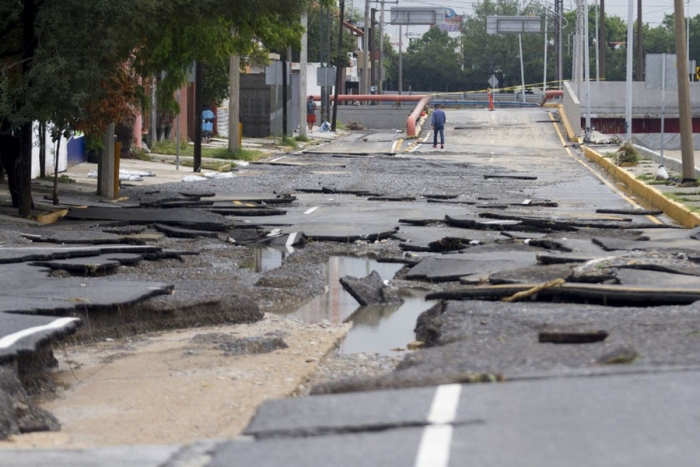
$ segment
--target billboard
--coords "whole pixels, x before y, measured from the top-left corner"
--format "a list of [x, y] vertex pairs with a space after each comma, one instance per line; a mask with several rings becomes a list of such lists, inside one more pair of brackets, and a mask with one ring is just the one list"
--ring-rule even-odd
[[445, 8], [445, 19], [444, 23], [439, 26], [442, 31], [451, 32], [461, 32], [462, 21], [463, 19], [462, 15], [457, 15], [455, 11], [451, 8]]

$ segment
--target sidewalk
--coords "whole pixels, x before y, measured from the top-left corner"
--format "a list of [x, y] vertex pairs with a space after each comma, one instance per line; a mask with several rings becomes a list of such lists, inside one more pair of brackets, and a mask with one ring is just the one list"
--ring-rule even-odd
[[[604, 169], [608, 177], [625, 191], [645, 208], [661, 210], [666, 215], [683, 226], [691, 228], [700, 225], [700, 186], [681, 187], [670, 181], [656, 181], [655, 177], [660, 163], [652, 151], [642, 151], [643, 159], [635, 166], [623, 167], [616, 165], [614, 160], [608, 156], [620, 147], [618, 145], [582, 146], [586, 157], [600, 166]], [[671, 178], [681, 177], [669, 168], [670, 164], [665, 164]], [[670, 159], [667, 155], [666, 159], [667, 163]]]
[[[176, 155], [168, 155], [151, 153], [149, 156], [151, 160], [129, 159], [120, 159], [120, 171], [145, 174], [138, 180], [121, 180], [121, 186], [134, 185], [156, 185], [165, 183], [182, 182], [185, 177], [195, 175], [192, 168], [193, 156], [180, 156], [178, 167]], [[67, 196], [61, 196], [61, 193], [70, 192], [96, 196], [97, 180], [97, 163], [84, 162], [70, 167], [59, 173], [59, 177], [68, 178], [71, 182], [59, 182], [59, 200], [65, 200]], [[309, 142], [299, 142], [299, 148], [295, 149], [279, 145], [275, 139], [267, 138], [243, 138], [242, 145], [244, 149], [257, 150], [266, 154], [263, 158], [278, 153], [300, 151], [307, 147], [325, 143], [341, 136], [345, 133], [320, 132], [316, 127], [313, 132], [307, 135]], [[53, 176], [42, 179], [32, 179], [32, 195], [38, 207], [37, 211], [53, 210], [50, 199], [53, 189]], [[208, 167], [218, 167], [221, 172], [229, 171], [237, 166], [242, 167], [247, 166], [249, 162], [223, 159], [217, 159], [202, 157], [202, 174], [216, 171]], [[11, 200], [7, 183], [4, 179], [0, 184], [0, 216], [4, 216], [7, 220], [15, 220], [14, 209], [10, 208]], [[227, 143], [226, 139], [213, 138], [211, 142], [204, 145], [204, 147], [225, 147]], [[145, 176], [149, 173], [154, 175]]]

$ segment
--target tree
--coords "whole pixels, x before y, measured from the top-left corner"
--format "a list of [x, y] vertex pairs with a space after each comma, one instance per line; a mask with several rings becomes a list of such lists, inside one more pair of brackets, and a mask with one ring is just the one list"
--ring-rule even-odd
[[301, 34], [300, 26], [294, 24], [304, 5], [304, 0], [130, 0], [116, 2], [73, 0], [0, 0], [0, 156], [7, 171], [13, 205], [18, 208], [20, 216], [28, 217], [31, 209], [31, 154], [33, 121], [51, 121], [60, 128], [87, 126], [101, 132], [106, 121], [117, 121], [122, 112], [133, 111], [134, 102], [139, 100], [139, 86], [132, 68], [149, 76], [166, 71], [165, 86], [173, 90], [185, 81], [186, 72], [193, 60], [219, 60], [230, 55], [232, 50], [249, 50], [253, 41], [295, 43]]
[[403, 67], [405, 84], [416, 90], [435, 92], [436, 91], [446, 91], [462, 89], [463, 80], [459, 56], [459, 41], [451, 38], [448, 33], [436, 27], [432, 27], [419, 39], [410, 44], [403, 59]]

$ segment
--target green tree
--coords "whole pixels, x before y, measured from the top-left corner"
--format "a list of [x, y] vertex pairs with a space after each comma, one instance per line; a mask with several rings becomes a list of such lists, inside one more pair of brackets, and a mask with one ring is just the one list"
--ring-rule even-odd
[[69, 0], [0, 0], [0, 155], [6, 168], [14, 205], [22, 216], [27, 217], [31, 209], [31, 153], [33, 120], [52, 121], [59, 127], [89, 125], [101, 130], [105, 121], [114, 121], [138, 99], [138, 90], [134, 85], [136, 76], [123, 71], [132, 67], [145, 77], [166, 72], [163, 84], [165, 96], [185, 81], [186, 72], [193, 60], [220, 64], [234, 49], [242, 53], [252, 50], [256, 41], [265, 44], [297, 44], [301, 33], [297, 20], [306, 0], [126, 0], [117, 2]]
[[448, 33], [436, 27], [432, 27], [419, 39], [412, 42], [408, 47], [406, 53], [403, 57], [403, 64], [404, 86], [423, 91], [435, 92], [440, 91], [444, 92], [461, 90], [460, 85], [463, 84], [461, 66], [459, 56], [459, 41], [450, 37]]

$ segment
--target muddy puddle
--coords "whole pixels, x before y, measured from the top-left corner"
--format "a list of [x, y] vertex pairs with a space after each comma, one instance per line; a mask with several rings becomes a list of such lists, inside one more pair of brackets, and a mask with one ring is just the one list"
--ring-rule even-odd
[[[368, 352], [390, 355], [405, 349], [407, 344], [415, 339], [414, 329], [418, 315], [432, 306], [434, 302], [424, 300], [426, 293], [422, 291], [406, 289], [399, 291], [404, 303], [397, 305], [363, 307], [347, 292], [342, 287], [339, 281], [342, 276], [365, 277], [375, 269], [384, 280], [391, 280], [403, 265], [395, 263], [381, 263], [369, 258], [359, 257], [332, 256], [326, 267], [328, 290], [293, 312], [285, 315], [299, 319], [305, 323], [317, 323], [325, 320], [335, 324], [352, 321], [354, 323], [338, 352], [347, 354], [351, 353]], [[280, 266], [287, 252], [268, 247], [256, 251], [254, 269], [260, 273]]]

